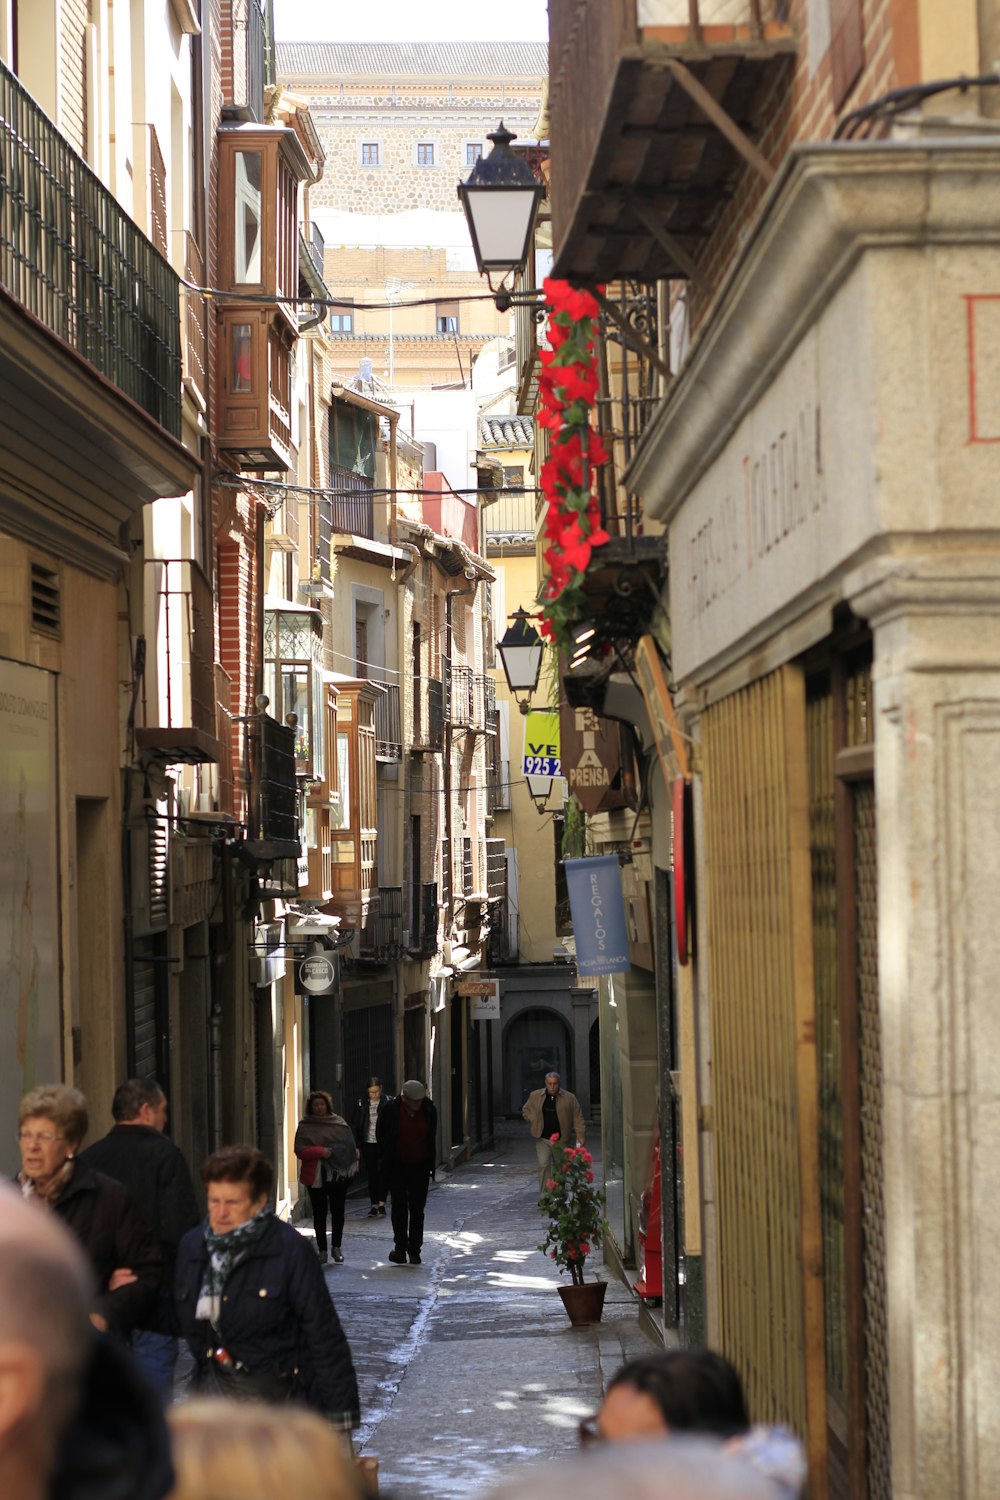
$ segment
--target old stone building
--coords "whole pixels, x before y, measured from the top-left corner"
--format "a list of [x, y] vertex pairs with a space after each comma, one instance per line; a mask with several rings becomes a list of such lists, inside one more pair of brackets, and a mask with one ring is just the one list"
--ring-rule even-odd
[[344, 302], [332, 310], [329, 325], [333, 361], [346, 379], [357, 373], [362, 357], [391, 389], [402, 391], [469, 384], [473, 364], [488, 340], [510, 333], [510, 314], [498, 314], [478, 274], [456, 192], [501, 119], [523, 139], [533, 139], [540, 111], [546, 47], [528, 43], [345, 44], [279, 43], [276, 60], [283, 89], [306, 101], [326, 152], [326, 173], [311, 192], [311, 218], [325, 244], [325, 272], [331, 291]]
[[510, 130], [530, 136], [538, 118], [547, 50], [542, 43], [393, 43], [349, 44], [293, 42], [277, 46], [278, 73], [282, 83], [307, 99], [327, 156], [327, 172], [314, 197], [314, 204], [366, 214], [399, 213], [420, 208], [455, 212], [457, 179], [467, 176], [479, 153], [488, 150], [486, 135], [502, 117]]

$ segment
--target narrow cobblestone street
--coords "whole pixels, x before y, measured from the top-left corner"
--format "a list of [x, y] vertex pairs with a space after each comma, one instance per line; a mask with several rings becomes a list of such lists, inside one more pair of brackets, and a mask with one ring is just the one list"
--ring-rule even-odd
[[[540, 1236], [534, 1151], [526, 1130], [507, 1122], [493, 1154], [474, 1159], [430, 1187], [422, 1265], [399, 1267], [386, 1261], [392, 1242], [389, 1219], [368, 1219], [366, 1199], [350, 1202], [344, 1241], [345, 1263], [327, 1268], [327, 1281], [353, 1349], [361, 1393], [362, 1429], [355, 1435], [357, 1451], [379, 1456], [381, 1489], [398, 1500], [446, 1500], [471, 1494], [518, 1463], [571, 1451], [577, 1446], [577, 1421], [595, 1408], [607, 1377], [624, 1359], [651, 1346], [639, 1325], [639, 1306], [624, 1285], [610, 1278], [602, 1324], [572, 1329], [557, 1294], [559, 1274], [536, 1248]], [[589, 1262], [588, 1274], [606, 1275], [599, 1259]]]

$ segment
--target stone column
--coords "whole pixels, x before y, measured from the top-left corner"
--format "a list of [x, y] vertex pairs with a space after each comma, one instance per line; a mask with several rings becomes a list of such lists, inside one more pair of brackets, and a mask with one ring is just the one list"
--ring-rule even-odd
[[875, 776], [879, 885], [879, 980], [884, 1069], [885, 1187], [893, 1485], [896, 1500], [1000, 1495], [1000, 1049], [1000, 538], [984, 530], [965, 547], [943, 532], [940, 546], [923, 541], [918, 554], [882, 559], [849, 579], [853, 607], [872, 624], [875, 646]]

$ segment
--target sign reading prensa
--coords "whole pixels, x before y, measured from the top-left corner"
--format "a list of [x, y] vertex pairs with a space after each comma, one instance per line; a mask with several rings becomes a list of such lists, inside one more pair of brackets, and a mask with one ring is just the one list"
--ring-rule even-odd
[[581, 977], [629, 971], [628, 942], [620, 866], [617, 855], [564, 860], [564, 864], [574, 930], [577, 969]]
[[522, 773], [527, 776], [548, 777], [561, 777], [559, 714], [554, 711], [531, 710], [525, 720], [525, 738]]

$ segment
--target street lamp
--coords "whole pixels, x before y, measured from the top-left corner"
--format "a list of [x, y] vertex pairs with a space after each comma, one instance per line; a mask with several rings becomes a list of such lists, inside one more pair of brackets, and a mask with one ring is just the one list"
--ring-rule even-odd
[[527, 715], [531, 696], [537, 687], [541, 668], [543, 645], [541, 638], [530, 622], [531, 617], [522, 605], [510, 617], [512, 622], [504, 636], [496, 645], [510, 693], [517, 703], [522, 715]]
[[[504, 286], [505, 280], [526, 265], [532, 244], [535, 221], [545, 187], [536, 178], [527, 162], [511, 151], [510, 142], [517, 138], [501, 122], [498, 129], [487, 137], [494, 145], [488, 156], [478, 158], [467, 180], [459, 184], [458, 193], [468, 222], [478, 269], [496, 295], [498, 308], [504, 312], [511, 304], [511, 293]], [[499, 278], [498, 287], [493, 284], [493, 274]]]

